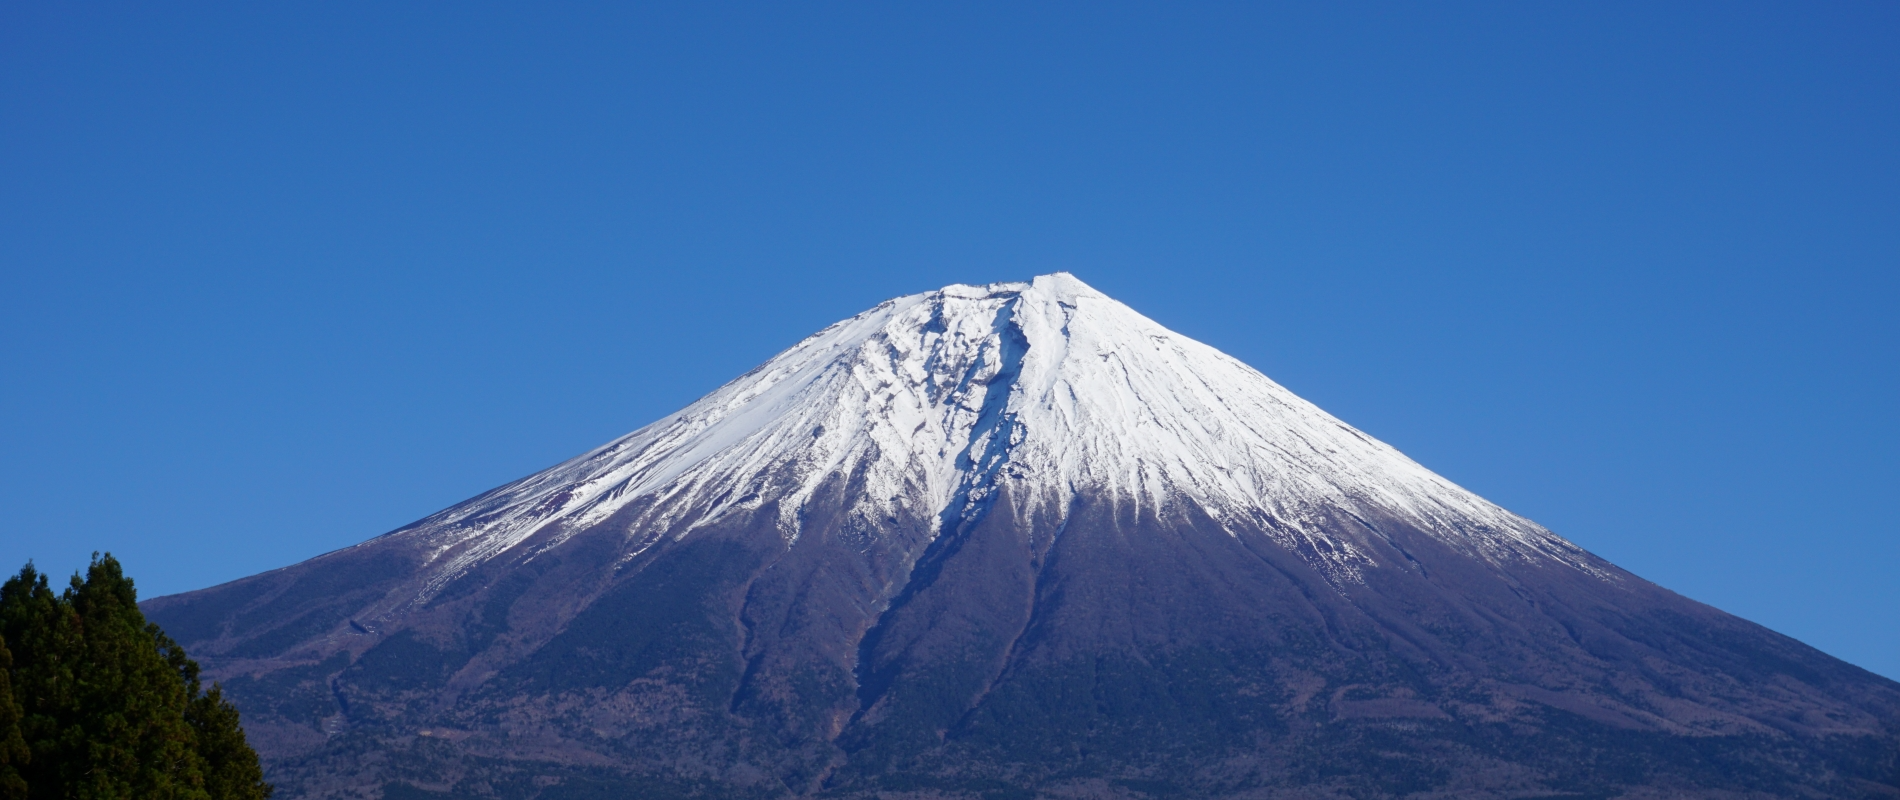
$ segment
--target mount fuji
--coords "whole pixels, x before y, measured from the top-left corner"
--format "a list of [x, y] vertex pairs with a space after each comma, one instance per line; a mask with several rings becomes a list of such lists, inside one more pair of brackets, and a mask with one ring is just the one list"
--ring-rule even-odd
[[678, 412], [578, 457], [361, 544], [210, 589], [148, 601], [143, 608], [226, 685], [284, 798], [937, 797], [1900, 797], [1900, 686], [1771, 631], [1664, 590], [1457, 486], [1215, 349], [1172, 332], [1064, 273], [1020, 283], [961, 286], [895, 299], [825, 329]]

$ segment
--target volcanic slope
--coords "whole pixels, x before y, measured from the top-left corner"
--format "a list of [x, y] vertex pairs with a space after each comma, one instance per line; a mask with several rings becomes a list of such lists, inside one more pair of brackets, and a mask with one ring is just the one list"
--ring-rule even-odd
[[1900, 685], [1644, 581], [1444, 479], [1214, 349], [1171, 332], [1064, 273], [1020, 283], [961, 286], [895, 299], [823, 330], [685, 409], [589, 453], [352, 548], [206, 590], [148, 601], [144, 609], [224, 681], [284, 798], [889, 797], [1900, 797]]

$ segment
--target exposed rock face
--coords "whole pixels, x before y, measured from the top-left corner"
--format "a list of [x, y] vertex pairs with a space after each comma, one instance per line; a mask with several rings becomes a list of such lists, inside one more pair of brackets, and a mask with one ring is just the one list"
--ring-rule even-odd
[[1020, 284], [961, 286], [894, 300], [823, 331], [677, 414], [585, 455], [355, 547], [215, 588], [148, 601], [146, 611], [226, 683], [285, 797], [911, 796], [980, 797], [1782, 796], [1900, 797], [1900, 685], [1644, 581], [1450, 483], [1217, 351], [1168, 331], [1064, 274]]

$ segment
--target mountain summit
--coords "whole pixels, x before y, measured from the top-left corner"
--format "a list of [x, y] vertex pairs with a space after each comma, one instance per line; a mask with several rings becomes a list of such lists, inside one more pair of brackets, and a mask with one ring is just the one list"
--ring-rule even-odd
[[1544, 796], [1900, 796], [1900, 686], [1759, 627], [1660, 589], [1451, 483], [1216, 350], [1172, 332], [1061, 272], [1024, 283], [960, 286], [895, 299], [823, 330], [681, 411], [593, 451], [360, 545], [216, 588], [150, 601], [145, 610], [224, 680], [280, 783], [291, 797], [858, 796]]
[[[677, 534], [772, 504], [787, 543], [801, 536], [804, 511], [824, 489], [844, 491], [837, 511], [870, 531], [880, 519], [928, 519], [931, 536], [979, 520], [1006, 486], [1016, 526], [1060, 526], [1078, 496], [1103, 498], [1137, 515], [1183, 504], [1246, 529], [1268, 530], [1334, 580], [1348, 580], [1394, 556], [1370, 518], [1402, 522], [1478, 559], [1553, 559], [1609, 577], [1574, 545], [1457, 487], [1214, 349], [1173, 333], [1062, 272], [1025, 283], [961, 286], [896, 299], [826, 329], [684, 410], [561, 466], [436, 515], [397, 534], [433, 550], [422, 599], [475, 566], [524, 545], [540, 551], [637, 504], [624, 528], [637, 532], [625, 557], [634, 557], [666, 530]], [[1359, 519], [1345, 531], [1322, 524], [1328, 511]]]

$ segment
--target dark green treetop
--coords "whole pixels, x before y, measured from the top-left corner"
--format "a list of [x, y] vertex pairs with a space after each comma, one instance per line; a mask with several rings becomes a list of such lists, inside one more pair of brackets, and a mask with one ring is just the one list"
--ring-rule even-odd
[[[13, 665], [6, 671], [20, 711], [18, 728], [26, 750], [16, 769], [31, 800], [260, 800], [270, 795], [255, 754], [245, 742], [237, 713], [215, 686], [205, 692], [198, 681], [198, 665], [138, 610], [134, 586], [114, 557], [93, 558], [83, 580], [75, 574], [67, 590], [57, 596], [30, 563], [0, 588], [0, 638], [12, 645]], [[6, 796], [5, 771], [0, 771], [0, 799]], [[0, 708], [0, 737], [4, 737], [5, 708]]]

